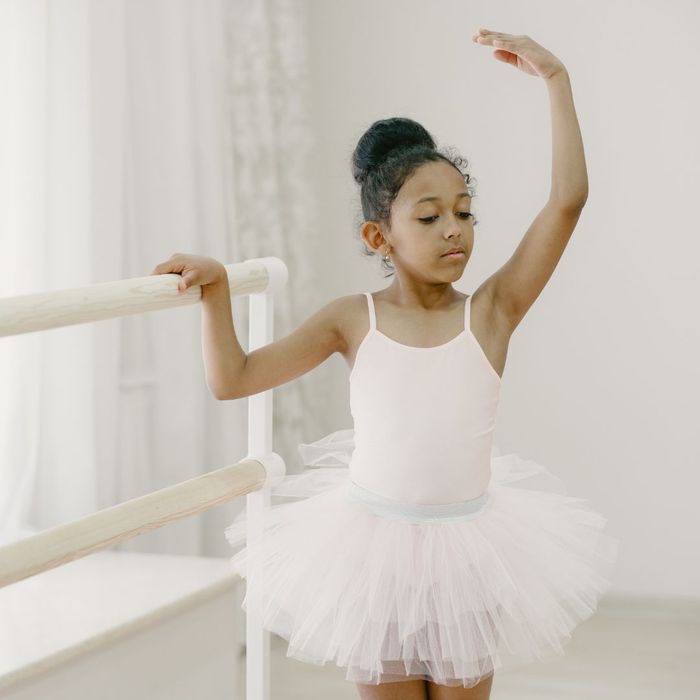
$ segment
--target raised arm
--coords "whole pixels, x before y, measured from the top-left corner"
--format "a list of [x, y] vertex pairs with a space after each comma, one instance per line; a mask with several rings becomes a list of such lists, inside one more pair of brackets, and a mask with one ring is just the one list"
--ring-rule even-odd
[[549, 199], [533, 221], [509, 260], [481, 285], [490, 294], [495, 310], [512, 331], [516, 327], [551, 277], [575, 228], [588, 196], [588, 180], [582, 139], [575, 110], [569, 75], [563, 64], [552, 54], [527, 36], [516, 36], [483, 30], [475, 39], [479, 44], [496, 46], [495, 57], [545, 81], [549, 93], [552, 133], [552, 163], [551, 186]]

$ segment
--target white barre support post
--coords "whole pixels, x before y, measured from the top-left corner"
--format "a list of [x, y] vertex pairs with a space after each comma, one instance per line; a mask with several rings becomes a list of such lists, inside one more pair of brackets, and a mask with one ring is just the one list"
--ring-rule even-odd
[[[264, 512], [270, 505], [270, 495], [271, 479], [285, 475], [285, 465], [281, 457], [272, 451], [273, 421], [273, 402], [272, 389], [248, 397], [249, 432], [248, 437], [248, 457], [261, 461], [266, 469], [267, 478], [263, 488], [246, 495], [246, 544], [262, 532]], [[259, 592], [246, 580], [247, 592], [246, 638], [246, 700], [270, 700], [270, 632], [262, 628], [261, 619]], [[254, 259], [265, 264], [269, 274], [269, 282], [265, 291], [249, 295], [249, 352], [273, 341], [274, 295], [282, 290], [287, 280], [287, 268], [279, 258], [271, 257]]]

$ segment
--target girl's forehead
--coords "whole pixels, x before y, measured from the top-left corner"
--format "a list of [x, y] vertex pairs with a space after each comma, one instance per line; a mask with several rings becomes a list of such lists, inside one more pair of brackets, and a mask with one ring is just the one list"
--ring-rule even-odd
[[426, 197], [436, 197], [450, 202], [460, 193], [466, 191], [464, 179], [460, 172], [453, 166], [447, 163], [430, 162], [421, 166], [406, 180], [399, 193], [397, 199], [401, 199], [403, 203], [413, 205], [417, 203], [419, 199]]

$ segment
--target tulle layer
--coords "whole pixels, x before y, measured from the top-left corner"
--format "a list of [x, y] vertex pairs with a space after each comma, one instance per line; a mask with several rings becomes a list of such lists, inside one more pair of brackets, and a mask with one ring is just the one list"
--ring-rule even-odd
[[[350, 481], [347, 466], [353, 447], [352, 429], [337, 431], [315, 442], [298, 446], [307, 471], [287, 476], [272, 484], [273, 505], [265, 513], [264, 532], [233, 555], [230, 566], [248, 582], [243, 608], [255, 605], [265, 628], [289, 640], [287, 656], [320, 665], [330, 661], [346, 669], [346, 679], [367, 684], [423, 678], [445, 685], [472, 687], [499, 668], [514, 667], [560, 655], [574, 628], [593, 613], [610, 583], [609, 577], [618, 553], [618, 540], [604, 532], [607, 519], [589, 507], [585, 499], [568, 496], [563, 482], [543, 466], [514, 454], [491, 454], [492, 477], [486, 495], [477, 502], [415, 509], [377, 495], [363, 499], [363, 490]], [[245, 516], [244, 512], [225, 531], [232, 547], [245, 546]], [[297, 499], [280, 504], [278, 499]]]

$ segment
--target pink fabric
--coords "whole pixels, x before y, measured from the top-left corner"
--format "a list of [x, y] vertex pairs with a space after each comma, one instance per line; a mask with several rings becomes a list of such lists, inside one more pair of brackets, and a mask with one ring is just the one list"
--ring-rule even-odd
[[387, 497], [415, 503], [437, 504], [474, 498], [486, 491], [490, 478], [490, 459], [501, 381], [472, 332], [470, 326], [471, 294], [464, 305], [464, 328], [459, 334], [445, 343], [432, 347], [417, 347], [402, 344], [377, 330], [376, 314], [372, 294], [366, 293], [369, 314], [369, 329], [358, 349], [350, 378], [350, 405], [354, 423], [355, 448], [349, 466], [350, 479], [364, 488]]

